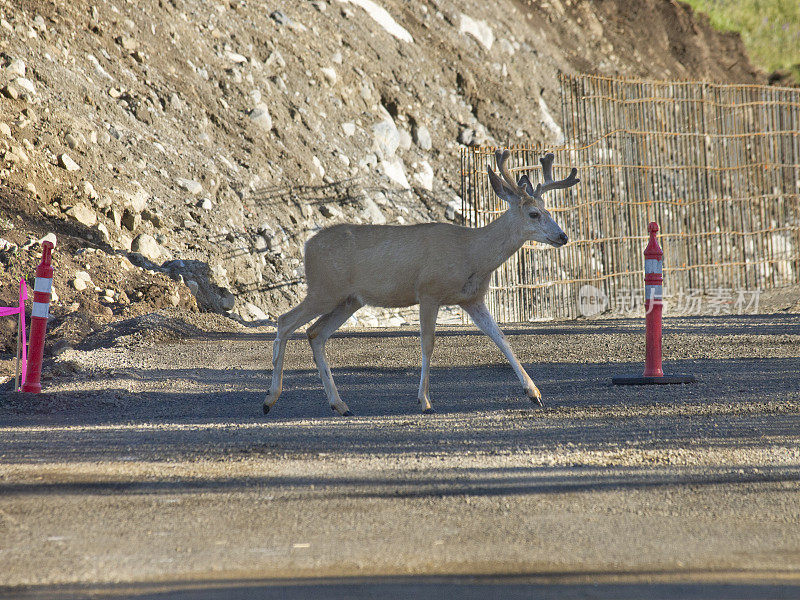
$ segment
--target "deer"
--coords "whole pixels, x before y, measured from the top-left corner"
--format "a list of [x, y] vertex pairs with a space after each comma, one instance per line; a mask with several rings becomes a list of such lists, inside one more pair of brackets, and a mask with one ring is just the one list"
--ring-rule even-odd
[[285, 348], [293, 332], [313, 319], [318, 319], [305, 331], [331, 409], [343, 417], [353, 414], [339, 395], [325, 353], [326, 342], [357, 310], [366, 305], [388, 308], [419, 305], [420, 339], [422, 355], [418, 401], [425, 415], [433, 412], [429, 391], [429, 374], [439, 308], [444, 305], [460, 305], [479, 329], [492, 340], [506, 357], [531, 401], [542, 407], [542, 395], [516, 357], [509, 343], [484, 303], [492, 273], [529, 241], [545, 243], [557, 248], [565, 245], [569, 240], [545, 206], [543, 195], [553, 190], [570, 188], [580, 182], [575, 167], [566, 179], [552, 180], [554, 154], [550, 153], [540, 159], [544, 180], [534, 188], [526, 174], [515, 181], [507, 166], [510, 151], [495, 151], [495, 162], [502, 178], [488, 166], [488, 176], [494, 193], [508, 205], [503, 214], [483, 227], [476, 228], [438, 222], [409, 225], [385, 225], [339, 224], [320, 230], [305, 243], [306, 296], [299, 304], [278, 318], [276, 338], [273, 343], [273, 370], [271, 384], [263, 404], [263, 413], [267, 414], [281, 395]]

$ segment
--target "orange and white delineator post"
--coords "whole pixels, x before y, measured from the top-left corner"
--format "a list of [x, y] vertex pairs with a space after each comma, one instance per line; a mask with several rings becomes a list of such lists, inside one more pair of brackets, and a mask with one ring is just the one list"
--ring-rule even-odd
[[46, 329], [52, 292], [52, 285], [53, 271], [51, 263], [51, 254], [54, 247], [53, 243], [49, 241], [44, 241], [42, 259], [36, 270], [36, 275], [33, 298], [27, 368], [25, 382], [21, 388], [21, 392], [41, 393], [41, 386], [40, 382]]
[[649, 242], [644, 252], [645, 260], [645, 291], [646, 337], [645, 366], [642, 376], [638, 377], [613, 377], [612, 382], [617, 385], [637, 385], [658, 384], [691, 383], [695, 381], [694, 375], [664, 375], [662, 368], [662, 323], [663, 301], [663, 252], [656, 237], [659, 228], [657, 223], [651, 222], [648, 227], [649, 233]]
[[645, 302], [646, 324], [646, 348], [644, 377], [663, 377], [662, 362], [662, 331], [663, 291], [663, 252], [656, 238], [658, 227], [657, 223], [651, 222], [648, 227], [650, 235], [649, 243], [644, 252], [645, 260]]

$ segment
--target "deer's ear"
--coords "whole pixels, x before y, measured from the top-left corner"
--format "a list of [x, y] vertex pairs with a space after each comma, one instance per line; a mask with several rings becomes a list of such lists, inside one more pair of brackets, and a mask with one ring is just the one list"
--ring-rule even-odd
[[491, 167], [487, 167], [491, 185], [496, 195], [510, 204], [516, 204], [519, 202], [519, 198], [509, 190], [507, 186], [494, 172]]
[[517, 183], [519, 187], [523, 188], [529, 196], [533, 196], [534, 192], [532, 185], [527, 175], [522, 175], [519, 179]]

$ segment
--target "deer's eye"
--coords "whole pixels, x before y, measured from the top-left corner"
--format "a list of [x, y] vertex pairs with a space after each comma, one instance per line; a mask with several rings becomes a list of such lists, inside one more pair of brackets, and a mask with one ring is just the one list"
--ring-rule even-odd
[[530, 212], [529, 214], [530, 218], [535, 219], [536, 219], [540, 218], [541, 214], [542, 213], [536, 212]]

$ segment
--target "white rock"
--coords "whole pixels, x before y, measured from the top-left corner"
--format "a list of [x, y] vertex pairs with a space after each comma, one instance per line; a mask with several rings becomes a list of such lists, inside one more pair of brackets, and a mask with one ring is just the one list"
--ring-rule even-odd
[[259, 103], [255, 107], [249, 114], [249, 118], [257, 125], [266, 131], [270, 131], [273, 125], [271, 116], [267, 105], [263, 103]]
[[55, 233], [51, 232], [47, 234], [39, 241], [40, 246], [43, 242], [48, 241], [53, 245], [54, 249], [57, 245], [57, 238]]
[[432, 142], [430, 134], [428, 128], [424, 125], [419, 125], [414, 128], [414, 139], [420, 149], [425, 150], [430, 150], [432, 146]]
[[97, 225], [97, 229], [100, 233], [103, 239], [106, 243], [110, 242], [111, 237], [110, 234], [109, 230], [107, 228], [102, 222]]
[[77, 149], [85, 145], [86, 141], [83, 135], [79, 132], [65, 134], [65, 141], [71, 149]]
[[68, 154], [64, 153], [59, 156], [58, 161], [60, 166], [70, 172], [72, 172], [80, 170], [80, 167]]
[[426, 160], [418, 164], [418, 170], [413, 174], [412, 178], [423, 188], [429, 191], [431, 191], [433, 187], [434, 173], [432, 168]]
[[24, 61], [18, 58], [12, 60], [10, 64], [4, 69], [11, 75], [15, 75], [19, 77], [25, 77], [26, 73], [26, 66]]
[[[131, 182], [134, 187], [134, 191], [130, 191], [117, 188], [113, 188], [108, 191], [110, 198], [105, 198], [97, 205], [104, 208], [112, 204], [130, 209], [132, 213], [140, 214], [146, 208], [150, 198], [150, 194], [138, 181], [132, 180]], [[180, 181], [189, 181], [188, 180], [175, 180], [181, 186]]]
[[187, 191], [192, 195], [196, 195], [200, 194], [203, 190], [202, 184], [194, 180], [179, 178], [176, 181], [177, 185]]
[[0, 122], [0, 132], [3, 136], [11, 138], [12, 136], [11, 130], [9, 125], [8, 124], [4, 122]]
[[320, 70], [328, 83], [332, 86], [336, 84], [338, 77], [335, 69], [331, 67], [324, 67], [320, 69]]
[[343, 59], [342, 55], [340, 51], [336, 51], [331, 57], [331, 60], [333, 63], [341, 65], [343, 61]]
[[491, 50], [494, 40], [494, 35], [492, 29], [485, 21], [479, 20], [475, 20], [465, 14], [461, 14], [459, 30], [461, 34], [468, 34], [473, 36], [480, 44], [484, 46], [487, 51]]
[[130, 236], [126, 233], [120, 233], [118, 239], [119, 247], [127, 251], [131, 251], [132, 241]]
[[131, 243], [131, 251], [140, 253], [152, 262], [156, 262], [162, 257], [162, 248], [154, 238], [148, 234], [142, 233], [137, 236]]
[[97, 222], [97, 217], [94, 211], [81, 202], [79, 202], [73, 206], [67, 211], [67, 215], [84, 225], [88, 227], [93, 227]]
[[238, 53], [227, 51], [225, 53], [225, 57], [232, 62], [239, 64], [246, 63], [248, 58]]
[[556, 122], [549, 110], [547, 105], [542, 96], [539, 96], [539, 105], [542, 115], [542, 123], [554, 136], [556, 145], [560, 145], [564, 143], [565, 139], [562, 129]]
[[445, 215], [448, 220], [454, 220], [456, 215], [461, 215], [461, 202], [456, 200], [451, 200], [448, 204], [445, 211]]
[[91, 182], [87, 181], [83, 181], [83, 192], [85, 196], [93, 200], [99, 199], [99, 196]]
[[17, 77], [14, 81], [15, 85], [26, 93], [31, 97], [36, 95], [36, 90], [33, 82], [29, 79], [22, 77]]
[[87, 59], [93, 66], [96, 73], [102, 77], [109, 80], [113, 81], [114, 79], [102, 66], [98, 60], [95, 56], [91, 54], [87, 54]]
[[312, 156], [312, 162], [317, 172], [321, 178], [325, 176], [325, 170], [321, 162], [317, 156]]
[[374, 144], [374, 148], [379, 157], [389, 160], [393, 157], [400, 144], [400, 135], [398, 130], [394, 123], [389, 117], [375, 124], [372, 128]]
[[377, 166], [379, 161], [375, 153], [369, 151], [358, 163], [358, 167], [363, 170], [368, 170], [373, 167]]
[[382, 225], [386, 223], [387, 219], [374, 200], [365, 193], [363, 200], [365, 207], [363, 211], [359, 214], [363, 219], [369, 223], [378, 225]]
[[249, 302], [245, 302], [239, 309], [240, 316], [246, 321], [257, 321], [268, 320], [269, 316], [261, 309], [257, 306]]
[[73, 286], [76, 290], [81, 291], [85, 290], [92, 282], [91, 277], [88, 272], [84, 271], [77, 271], [74, 278], [72, 282]]
[[[355, 133], [356, 127], [354, 123], [348, 122], [342, 124], [342, 128], [345, 134], [349, 137], [354, 135]], [[10, 137], [10, 132], [9, 135]]]
[[410, 185], [407, 178], [403, 161], [400, 157], [396, 156], [388, 160], [384, 159], [379, 164], [379, 169], [391, 180], [405, 189], [410, 189]]
[[349, 2], [364, 9], [370, 17], [374, 20], [389, 33], [398, 39], [407, 43], [413, 43], [413, 38], [407, 30], [398, 24], [390, 14], [380, 6], [371, 0], [339, 0], [340, 2], [345, 3]]
[[412, 142], [411, 136], [407, 130], [403, 129], [399, 129], [399, 150], [406, 151], [410, 149]]
[[31, 161], [24, 149], [20, 146], [12, 146], [9, 152], [7, 152], [5, 156], [6, 160], [14, 162], [27, 163]]
[[479, 123], [475, 123], [473, 127], [468, 127], [461, 130], [458, 139], [459, 143], [468, 146], [482, 145], [486, 143], [488, 136], [485, 127]]
[[266, 238], [260, 235], [256, 235], [253, 239], [253, 246], [257, 252], [262, 252], [267, 250], [269, 246]]

